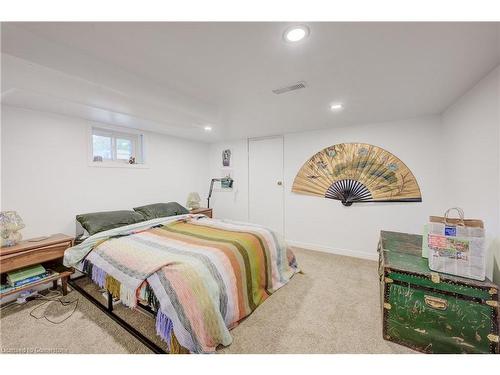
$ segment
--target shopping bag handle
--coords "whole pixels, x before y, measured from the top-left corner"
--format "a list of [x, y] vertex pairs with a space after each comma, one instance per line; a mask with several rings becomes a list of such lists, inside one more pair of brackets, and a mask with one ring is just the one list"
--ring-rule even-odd
[[[444, 215], [444, 221], [446, 225], [454, 225], [465, 226], [464, 219], [464, 213], [462, 209], [458, 207], [452, 207], [447, 210]], [[459, 222], [455, 224], [449, 223], [448, 222], [448, 217], [451, 211], [456, 211], [458, 214], [459, 218]]]

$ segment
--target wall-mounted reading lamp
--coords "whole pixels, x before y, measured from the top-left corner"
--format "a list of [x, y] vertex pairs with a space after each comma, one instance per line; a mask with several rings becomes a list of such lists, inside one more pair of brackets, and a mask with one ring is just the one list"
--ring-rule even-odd
[[221, 185], [228, 188], [232, 188], [234, 180], [230, 177], [226, 177], [222, 178], [213, 178], [211, 181], [208, 198], [207, 199], [207, 208], [210, 208], [210, 199], [212, 195], [214, 182], [221, 182]]

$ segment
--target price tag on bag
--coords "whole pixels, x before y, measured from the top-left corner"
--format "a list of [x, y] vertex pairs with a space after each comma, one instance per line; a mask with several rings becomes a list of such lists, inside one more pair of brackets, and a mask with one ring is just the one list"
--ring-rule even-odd
[[456, 226], [445, 226], [444, 231], [444, 235], [447, 236], [456, 236], [457, 229]]

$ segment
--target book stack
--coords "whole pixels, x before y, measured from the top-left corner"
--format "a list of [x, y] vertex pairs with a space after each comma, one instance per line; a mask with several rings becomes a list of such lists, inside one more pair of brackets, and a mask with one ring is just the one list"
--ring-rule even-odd
[[7, 281], [8, 285], [15, 288], [34, 282], [38, 281], [50, 275], [50, 271], [48, 271], [41, 265], [36, 265], [9, 272], [7, 274]]

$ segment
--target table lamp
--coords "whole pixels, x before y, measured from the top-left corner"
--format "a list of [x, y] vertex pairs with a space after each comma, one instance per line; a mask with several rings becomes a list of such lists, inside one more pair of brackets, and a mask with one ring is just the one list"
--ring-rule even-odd
[[198, 193], [196, 192], [193, 192], [189, 193], [187, 201], [187, 208], [191, 210], [200, 208], [200, 203], [201, 199]]
[[14, 211], [2, 211], [0, 214], [0, 226], [1, 246], [13, 246], [22, 239], [22, 235], [18, 231], [26, 226], [25, 225], [22, 220], [20, 216]]
[[212, 195], [214, 182], [220, 182], [227, 188], [232, 188], [234, 180], [230, 177], [225, 177], [223, 178], [213, 178], [211, 181], [208, 198], [207, 199], [207, 208], [210, 208], [210, 199]]

